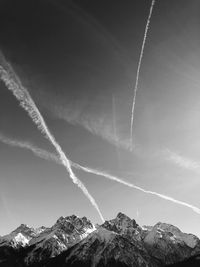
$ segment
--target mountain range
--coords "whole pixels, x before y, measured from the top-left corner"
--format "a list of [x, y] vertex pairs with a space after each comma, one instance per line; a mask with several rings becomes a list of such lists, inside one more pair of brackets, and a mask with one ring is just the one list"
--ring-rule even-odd
[[196, 266], [200, 266], [200, 241], [198, 237], [192, 234], [183, 233], [180, 229], [170, 224], [159, 222], [153, 226], [139, 226], [135, 220], [130, 218], [122, 213], [118, 213], [115, 219], [106, 221], [101, 225], [95, 225], [85, 217], [80, 218], [74, 215], [65, 217], [60, 217], [52, 227], [45, 227], [33, 228], [23, 224], [7, 235], [0, 237], [0, 267], [60, 267], [68, 266], [71, 267], [76, 267], [80, 266], [85, 267], [99, 267], [103, 266], [114, 267], [149, 267], [176, 266], [183, 267], [188, 266], [192, 267]]

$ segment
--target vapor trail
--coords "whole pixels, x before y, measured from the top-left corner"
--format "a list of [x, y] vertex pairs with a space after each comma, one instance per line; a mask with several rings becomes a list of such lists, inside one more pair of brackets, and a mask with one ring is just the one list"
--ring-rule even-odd
[[104, 222], [104, 219], [99, 208], [94, 199], [90, 194], [87, 189], [84, 185], [76, 176], [73, 172], [70, 161], [68, 159], [59, 144], [58, 144], [48, 128], [40, 112], [36, 106], [34, 102], [26, 88], [21, 84], [21, 82], [17, 76], [9, 63], [7, 62], [2, 53], [0, 55], [0, 78], [5, 84], [9, 91], [10, 90], [20, 103], [20, 106], [24, 108], [33, 121], [44, 136], [49, 140], [56, 150], [64, 167], [65, 167], [68, 172], [70, 177], [75, 184], [80, 188], [90, 201], [93, 206], [94, 206], [103, 222]]
[[[117, 177], [98, 170], [82, 166], [78, 164], [71, 161], [70, 162], [71, 166], [72, 166], [77, 169], [84, 171], [88, 173], [94, 174], [98, 176], [101, 176], [107, 179], [112, 180], [119, 183], [124, 185], [130, 187], [148, 194], [154, 195], [158, 197], [172, 202], [189, 208], [193, 210], [196, 213], [200, 214], [200, 209], [194, 206], [182, 201], [177, 200], [171, 197], [152, 191], [147, 190], [135, 185], [125, 181], [122, 179]], [[4, 137], [1, 133], [0, 136], [0, 141], [4, 143], [9, 145], [26, 149], [31, 151], [37, 156], [44, 159], [52, 161], [58, 164], [63, 164], [58, 156], [45, 150], [39, 148], [31, 144], [31, 143], [19, 141]]]
[[78, 169], [80, 169], [86, 172], [95, 174], [117, 182], [127, 186], [143, 192], [149, 194], [154, 195], [158, 197], [172, 202], [189, 208], [193, 210], [195, 212], [199, 214], [200, 214], [200, 210], [199, 208], [185, 202], [177, 200], [173, 198], [156, 192], [144, 189], [140, 187], [125, 181], [120, 178], [117, 177], [97, 170], [85, 167], [82, 166], [76, 163], [71, 162], [72, 166]]
[[134, 117], [135, 109], [136, 97], [138, 89], [139, 78], [141, 66], [143, 56], [144, 52], [144, 49], [146, 41], [148, 31], [151, 18], [153, 10], [154, 4], [155, 4], [155, 0], [152, 0], [151, 6], [150, 9], [149, 14], [146, 25], [144, 34], [143, 41], [140, 54], [137, 70], [136, 76], [136, 80], [134, 89], [134, 93], [132, 106], [131, 117], [131, 122], [130, 137], [130, 141], [131, 151], [133, 147], [133, 127]]
[[21, 148], [24, 149], [31, 151], [34, 155], [46, 160], [52, 161], [58, 164], [62, 164], [58, 156], [55, 154], [45, 150], [38, 147], [37, 147], [29, 142], [26, 142], [13, 139], [6, 137], [1, 133], [0, 134], [0, 142], [1, 142], [10, 146], [15, 147]]

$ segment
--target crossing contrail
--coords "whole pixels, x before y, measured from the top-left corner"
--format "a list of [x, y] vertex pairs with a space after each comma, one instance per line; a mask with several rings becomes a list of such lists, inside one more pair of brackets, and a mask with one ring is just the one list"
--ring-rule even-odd
[[[196, 213], [200, 214], [200, 210], [199, 208], [187, 203], [159, 193], [152, 191], [147, 190], [138, 186], [128, 182], [122, 179], [104, 172], [94, 169], [87, 167], [85, 167], [79, 164], [75, 163], [70, 160], [69, 160], [72, 167], [83, 171], [89, 173], [104, 177], [105, 178], [119, 183], [129, 187], [144, 192], [142, 193], [150, 194], [169, 201], [174, 203], [180, 205], [187, 207], [191, 209]], [[45, 150], [39, 148], [28, 142], [24, 142], [5, 137], [1, 133], [0, 135], [0, 141], [6, 144], [22, 148], [29, 150], [39, 157], [62, 165], [62, 162], [59, 157], [55, 154]]]
[[136, 77], [133, 100], [131, 114], [131, 120], [130, 137], [130, 143], [131, 151], [133, 148], [133, 126], [135, 111], [136, 95], [137, 95], [139, 79], [140, 72], [142, 60], [143, 57], [146, 40], [149, 27], [152, 14], [154, 5], [155, 4], [155, 0], [152, 0], [151, 6], [150, 9], [149, 14], [146, 25], [144, 34], [143, 41], [140, 54], [137, 70]]
[[65, 167], [68, 172], [70, 177], [74, 183], [79, 187], [90, 201], [97, 211], [102, 221], [104, 222], [104, 219], [100, 210], [97, 204], [92, 196], [84, 185], [76, 176], [73, 172], [70, 161], [68, 159], [62, 149], [53, 136], [47, 126], [41, 114], [30, 95], [26, 88], [22, 84], [20, 80], [14, 71], [9, 63], [7, 62], [2, 53], [0, 53], [0, 78], [5, 84], [8, 90], [10, 90], [19, 102], [21, 107], [25, 109], [30, 117], [44, 136], [49, 140], [56, 150], [64, 167]]

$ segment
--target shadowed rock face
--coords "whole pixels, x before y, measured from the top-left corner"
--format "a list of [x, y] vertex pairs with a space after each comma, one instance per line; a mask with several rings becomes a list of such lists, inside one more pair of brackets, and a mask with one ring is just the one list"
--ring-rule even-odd
[[143, 267], [155, 267], [166, 266], [176, 264], [172, 266], [187, 266], [186, 263], [195, 264], [199, 262], [200, 248], [200, 240], [194, 235], [181, 232], [178, 228], [172, 225], [160, 222], [153, 226], [146, 226], [140, 227], [135, 220], [130, 218], [122, 213], [118, 213], [115, 219], [106, 221], [101, 225], [95, 227], [86, 217], [80, 218], [74, 215], [65, 217], [60, 217], [51, 228], [42, 227], [35, 229], [23, 224], [8, 235], [0, 238], [0, 266], [17, 267], [29, 267], [80, 266], [111, 266], [121, 266], [126, 267], [130, 266]]
[[141, 229], [134, 219], [130, 219], [129, 217], [122, 213], [118, 213], [117, 217], [116, 218], [105, 222], [102, 226], [103, 227], [109, 230], [117, 233], [129, 239], [130, 240], [141, 241]]
[[190, 257], [190, 258], [180, 262], [176, 263], [172, 264], [174, 265], [170, 265], [167, 267], [199, 267], [200, 265], [200, 254], [192, 257]]
[[56, 264], [60, 264], [61, 261], [67, 265], [60, 265], [63, 266], [77, 266], [81, 263], [86, 264], [90, 264], [87, 266], [148, 266], [150, 267], [157, 266], [155, 262], [150, 257], [147, 252], [139, 249], [137, 245], [120, 235], [114, 232], [112, 232], [100, 226], [99, 228], [83, 240], [61, 255], [56, 259], [53, 260], [47, 264], [48, 267], [52, 266], [56, 266]]
[[115, 232], [120, 234], [126, 232], [128, 228], [129, 229], [136, 230], [138, 226], [138, 225], [134, 219], [133, 220], [129, 218], [129, 217], [122, 213], [118, 213], [118, 214], [116, 218], [112, 220], [106, 221], [105, 222], [102, 226], [107, 229]]

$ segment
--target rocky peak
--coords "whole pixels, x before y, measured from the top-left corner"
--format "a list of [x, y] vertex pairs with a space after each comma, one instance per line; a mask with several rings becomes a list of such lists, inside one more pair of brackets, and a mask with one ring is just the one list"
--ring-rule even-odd
[[181, 232], [181, 230], [177, 227], [174, 226], [170, 224], [159, 222], [152, 228], [156, 229], [160, 229], [164, 231], [170, 232], [176, 234], [182, 233]]
[[63, 230], [64, 231], [69, 234], [73, 232], [75, 230], [85, 230], [89, 228], [92, 229], [95, 227], [93, 225], [86, 217], [80, 218], [74, 215], [70, 216], [64, 217], [60, 217], [52, 228], [54, 229], [58, 228]]
[[118, 216], [115, 218], [116, 222], [123, 224], [124, 226], [127, 225], [128, 227], [131, 226], [135, 228], [138, 226], [138, 225], [134, 219], [129, 219], [131, 218], [126, 215], [120, 212], [116, 215]]
[[183, 243], [187, 245], [188, 247], [193, 248], [198, 247], [199, 250], [200, 245], [200, 241], [195, 235], [183, 233], [179, 228], [174, 226], [174, 225], [159, 222], [152, 228], [152, 232], [159, 234], [160, 236], [168, 240], [169, 239], [174, 243]]
[[119, 212], [116, 217], [117, 218], [124, 220], [125, 219], [131, 220], [130, 217], [129, 217], [125, 214], [121, 212]]
[[20, 226], [15, 229], [12, 233], [22, 233], [33, 236], [35, 233], [34, 228], [30, 227], [26, 224], [21, 224]]
[[37, 228], [36, 227], [35, 232], [37, 235], [43, 232], [49, 228], [42, 226]]
[[145, 237], [144, 235], [143, 241], [146, 247], [151, 255], [156, 258], [163, 263], [168, 264], [172, 264], [178, 261], [181, 261], [187, 258], [200, 252], [200, 240], [196, 236], [189, 234], [184, 233], [178, 228], [170, 224], [159, 222], [146, 232]]
[[33, 228], [31, 228], [27, 225], [25, 224], [21, 224], [21, 225], [11, 232], [10, 234], [3, 236], [1, 241], [3, 244], [7, 244], [9, 246], [16, 247], [20, 246], [24, 246], [28, 245], [29, 242], [36, 234]]
[[[70, 216], [64, 217], [63, 216], [59, 218], [56, 222], [51, 228], [47, 228], [30, 241], [30, 245], [34, 245], [35, 246], [31, 254], [27, 255], [26, 261], [30, 263], [35, 261], [35, 259], [45, 259], [49, 257], [54, 257], [71, 247], [85, 238], [96, 229], [94, 226], [86, 217], [80, 218], [74, 215]], [[44, 252], [48, 251], [48, 255]]]
[[3, 236], [3, 238], [8, 238], [12, 239], [13, 238], [19, 234], [21, 234], [25, 236], [26, 238], [30, 239], [36, 235], [34, 228], [30, 227], [29, 226], [25, 224], [21, 224], [21, 225], [11, 232], [10, 234]]
[[72, 222], [63, 217], [60, 217], [57, 221], [55, 225], [51, 228], [54, 229], [60, 229], [69, 234], [72, 232], [73, 232], [74, 228], [74, 226]]
[[131, 230], [135, 231], [137, 229], [138, 225], [134, 219], [130, 219], [129, 217], [124, 214], [120, 212], [120, 213], [117, 214], [116, 218], [108, 221], [105, 221], [103, 225], [102, 223], [102, 227], [103, 227], [111, 231], [113, 231], [121, 234], [126, 232], [131, 229]]

